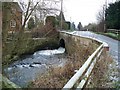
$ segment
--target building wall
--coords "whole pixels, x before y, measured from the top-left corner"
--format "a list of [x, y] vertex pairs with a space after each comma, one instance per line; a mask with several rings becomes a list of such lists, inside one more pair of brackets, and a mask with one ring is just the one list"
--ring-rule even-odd
[[[19, 31], [22, 25], [22, 11], [20, 11], [20, 8], [17, 2], [9, 2], [9, 7], [8, 8], [9, 10], [6, 11], [10, 11], [8, 12], [9, 15], [8, 16], [9, 16], [9, 18], [7, 17], [9, 20], [6, 20], [5, 22], [7, 21], [9, 21], [7, 22], [8, 24], [7, 24], [7, 30], [8, 30], [8, 32], [12, 31], [13, 33], [14, 31]], [[5, 18], [6, 15], [4, 13], [6, 12], [4, 10], [6, 10], [6, 9], [2, 9], [2, 18]], [[14, 27], [10, 25], [14, 25], [11, 23], [11, 21], [14, 21], [15, 22], [15, 26]], [[8, 2], [3, 2], [3, 3], [8, 3]], [[3, 23], [4, 23], [4, 22]]]
[[[10, 13], [11, 17], [10, 20], [14, 20], [16, 22], [16, 26], [15, 27], [11, 27], [11, 24], [9, 24], [9, 26], [10, 30], [8, 31], [19, 31], [22, 25], [22, 12], [21, 12], [18, 10], [19, 6], [17, 3], [13, 3], [11, 6], [11, 15]], [[14, 9], [14, 10], [13, 11], [13, 9]]]

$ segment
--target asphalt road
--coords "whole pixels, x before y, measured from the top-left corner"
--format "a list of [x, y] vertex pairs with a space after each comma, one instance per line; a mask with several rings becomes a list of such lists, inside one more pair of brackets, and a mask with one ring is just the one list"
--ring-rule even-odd
[[120, 41], [112, 39], [112, 38], [102, 35], [93, 33], [94, 32], [86, 31], [76, 31], [72, 34], [84, 36], [91, 37], [95, 38], [107, 43], [109, 46], [109, 52], [110, 54], [113, 58], [115, 60], [118, 62], [118, 66], [120, 69], [120, 50], [119, 52], [120, 48]]

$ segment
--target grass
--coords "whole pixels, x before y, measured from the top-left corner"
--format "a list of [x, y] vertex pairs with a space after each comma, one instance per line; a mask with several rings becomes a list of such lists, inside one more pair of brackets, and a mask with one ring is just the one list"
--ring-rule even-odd
[[120, 81], [116, 82], [112, 85], [115, 85], [112, 87], [117, 89], [115, 90], [119, 90], [120, 88]]
[[119, 36], [120, 38], [120, 34], [116, 35], [118, 34], [110, 33], [105, 33], [103, 34], [117, 40], [120, 40]]
[[91, 74], [90, 78], [86, 87], [89, 88], [113, 88], [114, 86], [112, 81], [110, 81], [110, 77], [109, 79], [111, 73], [109, 72], [111, 71], [109, 67], [109, 65], [113, 63], [113, 59], [105, 52], [103, 52], [100, 58], [97, 62]]
[[112, 33], [104, 33], [100, 32], [96, 32], [94, 33], [101, 34], [107, 36], [116, 40], [120, 40], [120, 34], [116, 35], [118, 34]]
[[15, 84], [8, 79], [2, 75], [0, 73], [0, 78], [2, 82], [2, 89], [6, 89], [9, 88], [11, 90], [17, 90], [14, 88], [21, 88]]
[[70, 55], [67, 59], [67, 61], [64, 67], [59, 67], [53, 68], [52, 66], [48, 73], [43, 75], [39, 77], [28, 86], [31, 86], [35, 88], [62, 88], [65, 84], [65, 82], [66, 84], [68, 80], [75, 74], [74, 70], [78, 70], [79, 68], [79, 66], [80, 68], [82, 64], [80, 63], [83, 61], [79, 60], [80, 61], [73, 59], [72, 55], [70, 58]]

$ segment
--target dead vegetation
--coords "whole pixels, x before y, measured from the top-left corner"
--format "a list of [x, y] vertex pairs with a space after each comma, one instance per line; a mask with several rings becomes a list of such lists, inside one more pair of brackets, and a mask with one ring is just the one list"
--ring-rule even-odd
[[113, 61], [113, 59], [109, 56], [107, 52], [103, 51], [103, 52], [100, 58], [97, 62], [91, 74], [90, 78], [86, 87], [89, 88], [112, 88], [110, 87], [112, 86], [108, 85], [109, 81], [109, 74], [108, 69], [109, 71], [109, 66]]
[[41, 76], [34, 81], [32, 83], [33, 86], [32, 87], [34, 86], [36, 88], [62, 88], [65, 84], [65, 82], [66, 84], [68, 80], [75, 74], [74, 70], [76, 70], [81, 66], [81, 62], [83, 61], [79, 60], [79, 61], [73, 59], [73, 58], [69, 56], [68, 59], [68, 60], [65, 65], [64, 67], [57, 67], [55, 68], [51, 67], [48, 73], [44, 75]]
[[31, 82], [32, 83], [28, 86], [31, 88], [62, 88], [67, 82], [75, 73], [75, 70], [78, 70], [84, 63], [87, 59], [93, 52], [97, 47], [97, 45], [94, 46], [94, 48], [92, 48], [93, 44], [92, 44], [88, 46], [83, 47], [74, 43], [74, 45], [70, 48], [73, 49], [74, 49], [74, 53], [70, 55], [68, 55], [66, 56], [67, 60], [65, 61], [67, 61], [65, 65], [62, 67], [51, 67], [47, 73], [40, 76], [35, 80]]

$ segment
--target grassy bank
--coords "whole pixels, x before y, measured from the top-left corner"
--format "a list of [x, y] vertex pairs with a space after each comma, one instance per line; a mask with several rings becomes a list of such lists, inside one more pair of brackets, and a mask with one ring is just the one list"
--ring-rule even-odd
[[95, 33], [107, 36], [116, 40], [120, 40], [120, 34], [116, 35], [118, 34], [110, 33], [105, 33], [99, 32], [95, 32]]
[[10, 41], [6, 43], [6, 47], [3, 52], [3, 58], [2, 63], [3, 67], [5, 65], [7, 65], [15, 61], [16, 60], [17, 60], [21, 57], [26, 56], [24, 55], [29, 55], [33, 53], [38, 50], [45, 49], [51, 49], [58, 48], [58, 40], [53, 38], [45, 38], [35, 39], [29, 38], [31, 39], [25, 39], [21, 41], [23, 42], [19, 42], [16, 46], [12, 41]]
[[9, 90], [15, 90], [15, 88], [21, 88], [15, 84], [5, 77], [0, 74], [0, 78], [2, 82], [1, 86], [4, 87], [1, 89], [9, 88]]
[[[13, 44], [12, 41], [8, 41], [10, 42], [6, 44], [7, 48], [6, 46], [5, 52], [3, 52], [4, 54], [2, 62], [2, 66], [3, 68], [17, 60], [19, 60], [19, 58], [21, 58], [27, 55], [33, 54], [35, 51], [45, 49], [51, 49], [58, 48], [58, 39], [54, 38], [43, 38], [35, 39], [29, 38], [31, 39], [21, 40], [25, 43], [22, 43], [22, 46], [20, 43], [20, 47], [18, 44], [18, 46], [14, 46], [14, 42]], [[11, 88], [9, 89], [13, 90], [13, 88], [17, 87], [15, 86], [16, 87], [11, 86], [15, 84], [13, 83], [12, 85], [8, 83], [10, 82], [10, 81], [6, 79], [5, 78], [3, 83], [2, 81], [2, 87], [5, 88]], [[14, 49], [15, 48], [17, 49]]]

